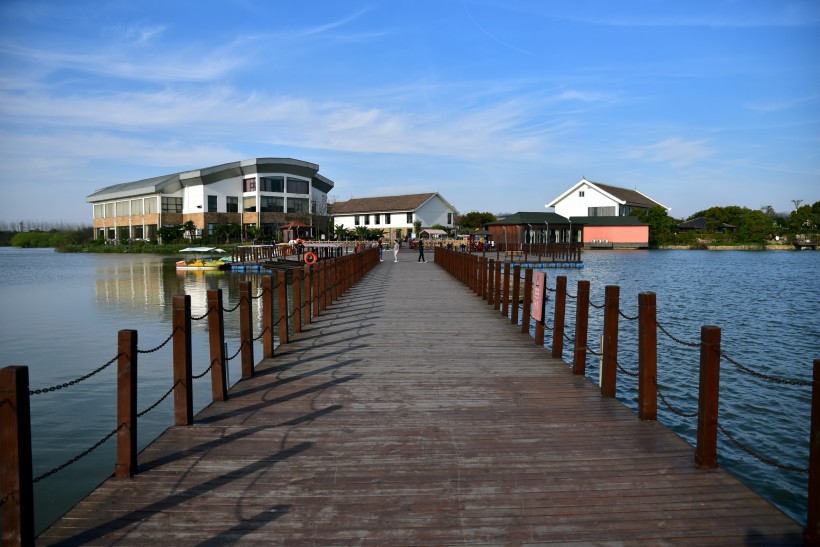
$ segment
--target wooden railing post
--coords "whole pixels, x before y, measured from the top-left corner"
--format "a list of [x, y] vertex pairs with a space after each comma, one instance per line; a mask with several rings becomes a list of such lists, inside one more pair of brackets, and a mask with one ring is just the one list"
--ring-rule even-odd
[[523, 291], [523, 307], [521, 322], [521, 332], [528, 334], [530, 325], [530, 309], [532, 302], [532, 277], [533, 270], [530, 268], [525, 268], [524, 274]]
[[192, 368], [191, 310], [191, 299], [190, 295], [173, 296], [173, 365], [174, 379], [173, 390], [175, 425], [191, 425], [193, 421]]
[[119, 330], [118, 335], [117, 407], [117, 457], [115, 465], [115, 477], [131, 477], [137, 473], [137, 438], [138, 424], [137, 420], [138, 374], [137, 362], [138, 352], [138, 335], [136, 330]]
[[584, 376], [585, 372], [587, 349], [589, 302], [590, 281], [586, 280], [579, 280], [577, 284], [576, 319], [573, 364], [573, 374]]
[[311, 291], [312, 295], [313, 317], [316, 318], [320, 316], [320, 295], [319, 274], [321, 261], [311, 265], [311, 281], [312, 289]]
[[225, 344], [224, 327], [224, 315], [222, 301], [222, 289], [207, 290], [207, 296], [209, 327], [209, 344], [211, 364], [212, 401], [223, 401], [227, 399], [227, 380], [224, 349]]
[[511, 307], [512, 305], [511, 314], [511, 322], [514, 326], [518, 324], [519, 314], [519, 308], [521, 285], [521, 281], [520, 277], [521, 269], [521, 265], [515, 265], [513, 269], [513, 285]]
[[507, 317], [509, 313], [510, 293], [510, 275], [511, 265], [508, 261], [504, 263], [503, 282], [503, 295], [502, 310], [501, 312], [504, 317]]
[[496, 263], [495, 259], [489, 259], [488, 263], [487, 282], [487, 291], [485, 296], [487, 302], [491, 305], [493, 304], [494, 286], [494, 282]]
[[[294, 329], [294, 333], [301, 333], [302, 329], [302, 284], [301, 279], [302, 267], [292, 269], [291, 273], [293, 277], [293, 303], [294, 313], [293, 317]], [[333, 260], [336, 261], [335, 257]]]
[[656, 296], [654, 292], [639, 293], [638, 344], [639, 369], [638, 390], [638, 415], [640, 420], [657, 420], [657, 335], [656, 312]]
[[562, 275], [557, 277], [556, 284], [556, 293], [554, 309], [553, 341], [551, 354], [553, 358], [562, 358], [563, 354], [565, 319], [565, 313], [567, 293], [567, 277]]
[[721, 329], [715, 326], [702, 326], [701, 331], [699, 398], [697, 429], [697, 440], [695, 458], [696, 466], [707, 468], [718, 468], [717, 455], [718, 413], [719, 395], [720, 347]]
[[302, 269], [302, 285], [303, 289], [302, 310], [302, 314], [303, 324], [311, 324], [311, 292], [312, 288], [311, 277], [312, 265], [305, 265]]
[[502, 271], [502, 263], [497, 258], [496, 263], [494, 282], [494, 288], [493, 307], [495, 310], [499, 310], [501, 306], [501, 299]]
[[280, 347], [288, 343], [289, 342], [288, 325], [287, 283], [287, 275], [286, 271], [282, 270], [278, 272], [278, 309], [279, 333]]
[[240, 333], [240, 345], [242, 379], [248, 379], [254, 377], [254, 357], [252, 323], [252, 299], [250, 282], [245, 281], [241, 281], [239, 285], [239, 311]]
[[34, 513], [29, 381], [28, 366], [9, 366], [0, 369], [0, 487], [0, 499], [5, 500], [0, 507], [2, 517], [2, 545], [17, 546], [34, 546]]
[[807, 518], [804, 539], [805, 545], [820, 545], [820, 359], [816, 359], [813, 363], [812, 398], [809, 447], [809, 461], [807, 503]]
[[616, 397], [616, 378], [618, 339], [619, 286], [605, 286], [604, 323], [604, 333], [602, 353], [603, 354], [601, 376], [601, 396], [606, 397]]
[[263, 337], [263, 358], [270, 358], [274, 357], [275, 351], [275, 336], [274, 331], [276, 310], [274, 304], [274, 297], [275, 291], [273, 274], [262, 277], [262, 286], [263, 290], [262, 301], [262, 327], [264, 332]]

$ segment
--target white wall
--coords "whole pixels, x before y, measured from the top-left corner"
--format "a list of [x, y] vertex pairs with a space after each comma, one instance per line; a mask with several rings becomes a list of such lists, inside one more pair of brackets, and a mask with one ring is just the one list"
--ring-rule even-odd
[[[555, 205], [555, 213], [564, 217], [568, 218], [572, 216], [588, 216], [588, 207], [615, 207], [614, 217], [619, 214], [619, 203], [602, 193], [597, 189], [585, 183], [584, 183]], [[584, 197], [579, 196], [580, 191], [584, 191]]]

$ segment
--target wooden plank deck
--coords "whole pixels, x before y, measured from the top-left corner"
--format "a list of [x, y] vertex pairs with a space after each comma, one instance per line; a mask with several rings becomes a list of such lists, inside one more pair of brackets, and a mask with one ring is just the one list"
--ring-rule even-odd
[[140, 454], [140, 474], [130, 479], [109, 479], [38, 538], [38, 544], [154, 545], [159, 544], [221, 545], [225, 543], [299, 545], [638, 545], [753, 545], [802, 544], [802, 527], [722, 470], [698, 470], [693, 463], [694, 449], [660, 423], [638, 421], [634, 412], [613, 399], [602, 399], [593, 383], [572, 375], [568, 365], [555, 359], [432, 262], [417, 264], [415, 254], [403, 253], [398, 264], [385, 252], [385, 261], [271, 360], [260, 363], [257, 376], [234, 387], [228, 401], [211, 405], [197, 416], [195, 426], [171, 428]]

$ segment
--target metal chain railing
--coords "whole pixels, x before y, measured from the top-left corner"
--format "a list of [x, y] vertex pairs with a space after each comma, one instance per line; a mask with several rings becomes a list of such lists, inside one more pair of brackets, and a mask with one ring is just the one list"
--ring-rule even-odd
[[91, 372], [74, 380], [45, 388], [30, 390], [28, 395], [32, 396], [52, 392], [72, 386], [77, 384], [97, 374], [115, 362], [122, 354], [120, 353], [103, 365]]
[[633, 372], [628, 370], [623, 367], [617, 359], [616, 359], [615, 363], [617, 368], [622, 372], [628, 376], [633, 377], [639, 377], [639, 372]]
[[592, 307], [596, 309], [603, 309], [605, 308], [605, 304], [597, 305], [594, 302], [590, 301], [589, 304]]
[[677, 338], [673, 335], [665, 328], [659, 323], [656, 321], [655, 323], [659, 330], [672, 340], [682, 345], [690, 347], [700, 347], [702, 343], [698, 342], [687, 342], [683, 340]]
[[253, 338], [252, 341], [256, 341], [260, 340], [269, 329], [268, 327], [265, 327], [260, 333], [258, 336]]
[[120, 428], [118, 427], [114, 429], [93, 445], [79, 454], [68, 460], [62, 464], [34, 478], [32, 482], [36, 484], [38, 482], [62, 470], [83, 458], [102, 445], [117, 433]]
[[223, 312], [226, 313], [231, 313], [235, 311], [239, 308], [241, 304], [241, 300], [232, 308], [224, 308], [223, 306]]
[[211, 363], [201, 374], [195, 375], [192, 374], [192, 380], [194, 380], [202, 378], [210, 371], [211, 371], [214, 364], [212, 361]]
[[575, 338], [572, 338], [567, 335], [565, 331], [564, 333], [562, 333], [565, 340], [571, 343], [573, 343], [575, 342]]
[[193, 321], [199, 321], [205, 319], [211, 312], [213, 308], [209, 308], [207, 312], [204, 315], [200, 316], [192, 316], [191, 319]]
[[138, 419], [139, 418], [145, 415], [154, 409], [160, 404], [172, 393], [176, 386], [178, 382], [177, 382], [163, 395], [154, 403], [136, 415]]
[[698, 412], [688, 413], [682, 411], [672, 406], [663, 394], [662, 390], [658, 386], [657, 393], [661, 400], [668, 410], [670, 410], [672, 413], [685, 418], [692, 418], [698, 416]]
[[770, 376], [753, 370], [743, 365], [731, 358], [724, 352], [721, 350], [720, 354], [721, 356], [740, 370], [745, 373], [769, 382], [781, 384], [808, 387], [814, 386], [812, 381], [786, 379]]
[[797, 472], [808, 473], [808, 468], [779, 463], [771, 459], [761, 455], [751, 450], [751, 449], [740, 442], [718, 423], [717, 426], [721, 433], [723, 433], [737, 448], [758, 460], [766, 464], [780, 469]]
[[638, 319], [640, 317], [637, 315], [633, 317], [629, 316], [627, 316], [619, 307], [618, 311], [619, 315], [628, 321], [633, 321]]
[[148, 350], [137, 350], [137, 354], [146, 354], [155, 352], [159, 350], [167, 344], [173, 337], [177, 330], [182, 327], [176, 326], [166, 340], [156, 347], [152, 349]]
[[246, 343], [244, 340], [240, 345], [236, 352], [230, 357], [225, 358], [226, 362], [232, 360], [239, 354]]

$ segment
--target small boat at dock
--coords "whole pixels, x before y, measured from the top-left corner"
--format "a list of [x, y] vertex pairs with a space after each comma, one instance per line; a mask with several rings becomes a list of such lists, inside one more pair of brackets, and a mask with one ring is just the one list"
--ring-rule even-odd
[[229, 269], [231, 264], [217, 257], [219, 255], [224, 255], [225, 251], [221, 249], [213, 247], [189, 247], [179, 251], [190, 256], [176, 262], [176, 270], [183, 270], [209, 271]]

